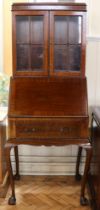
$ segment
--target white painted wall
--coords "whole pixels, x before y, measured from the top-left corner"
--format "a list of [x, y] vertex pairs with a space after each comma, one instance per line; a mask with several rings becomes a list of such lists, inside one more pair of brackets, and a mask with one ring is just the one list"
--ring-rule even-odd
[[98, 0], [94, 0], [96, 1], [89, 0], [91, 8], [91, 14], [90, 12], [91, 20], [91, 24], [90, 22], [91, 28], [91, 35], [94, 36], [100, 36], [100, 26], [99, 28], [100, 22], [100, 1]]
[[89, 108], [91, 111], [91, 106], [98, 105], [100, 105], [100, 37], [91, 36], [93, 37], [88, 37], [87, 42], [87, 48], [86, 65], [86, 72], [88, 84], [88, 98]]
[[0, 72], [3, 71], [3, 0], [0, 0]]

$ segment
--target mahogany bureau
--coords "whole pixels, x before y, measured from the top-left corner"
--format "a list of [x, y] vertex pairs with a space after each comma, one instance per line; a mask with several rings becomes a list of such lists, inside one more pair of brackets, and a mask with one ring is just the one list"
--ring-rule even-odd
[[[42, 145], [49, 146], [54, 145], [59, 146], [71, 144], [77, 144], [88, 143], [88, 115], [87, 92], [87, 87], [85, 75], [85, 47], [86, 43], [85, 32], [85, 26], [86, 4], [72, 3], [63, 3], [28, 3], [12, 4], [12, 10], [13, 30], [12, 34], [13, 40], [13, 75], [10, 81], [9, 107], [8, 114], [8, 118], [9, 132], [8, 141], [6, 145], [6, 153], [11, 186], [12, 190], [12, 195], [8, 202], [12, 205], [16, 203], [14, 183], [14, 179], [12, 171], [10, 156], [10, 151], [13, 146], [15, 150], [16, 170], [15, 178], [19, 179], [19, 173], [18, 150], [17, 145], [21, 144], [34, 145], [38, 146]], [[88, 170], [86, 166], [83, 178], [81, 192], [81, 203], [84, 205], [88, 202], [84, 196], [84, 192], [86, 181], [86, 177]]]

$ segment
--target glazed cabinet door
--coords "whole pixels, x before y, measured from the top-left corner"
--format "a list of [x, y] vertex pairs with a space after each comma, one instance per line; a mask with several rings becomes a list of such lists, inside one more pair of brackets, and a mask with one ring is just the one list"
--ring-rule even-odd
[[60, 75], [69, 76], [84, 76], [85, 68], [85, 39], [84, 35], [85, 29], [85, 17], [84, 12], [60, 11], [52, 11], [50, 14], [50, 63], [50, 70], [52, 75], [57, 75], [62, 76]]
[[14, 76], [36, 76], [47, 75], [48, 73], [48, 23], [48, 12], [46, 11], [14, 11], [13, 14], [13, 60], [13, 64]]

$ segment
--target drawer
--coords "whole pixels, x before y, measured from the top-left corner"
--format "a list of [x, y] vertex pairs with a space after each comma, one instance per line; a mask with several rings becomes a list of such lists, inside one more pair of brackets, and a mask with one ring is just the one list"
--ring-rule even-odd
[[23, 138], [59, 138], [81, 138], [85, 137], [86, 133], [85, 135], [87, 129], [86, 128], [87, 125], [86, 124], [84, 121], [75, 119], [70, 120], [66, 119], [36, 119], [32, 120], [21, 120], [17, 121], [15, 125], [15, 129], [16, 137]]

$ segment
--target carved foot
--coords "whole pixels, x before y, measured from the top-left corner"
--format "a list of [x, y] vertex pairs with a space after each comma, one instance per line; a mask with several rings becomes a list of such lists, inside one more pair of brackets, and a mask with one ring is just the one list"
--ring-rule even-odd
[[15, 174], [14, 176], [14, 180], [18, 180], [16, 181], [20, 180], [20, 175], [19, 174]]
[[87, 198], [83, 197], [80, 198], [80, 203], [82, 206], [86, 206], [89, 205], [89, 202]]
[[76, 181], [80, 181], [82, 178], [83, 177], [79, 174], [76, 174], [75, 177]]
[[16, 198], [13, 196], [11, 196], [8, 201], [8, 204], [11, 205], [15, 205], [16, 203]]

